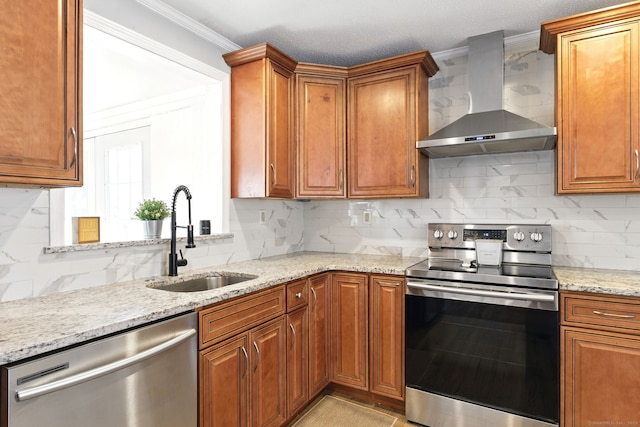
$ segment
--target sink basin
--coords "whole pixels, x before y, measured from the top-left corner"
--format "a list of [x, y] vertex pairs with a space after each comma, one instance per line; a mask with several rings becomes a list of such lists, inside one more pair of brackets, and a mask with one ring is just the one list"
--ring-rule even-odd
[[203, 277], [194, 278], [179, 282], [161, 285], [157, 286], [149, 285], [150, 288], [175, 292], [197, 292], [215, 289], [234, 284], [257, 278], [257, 276], [233, 274], [228, 274], [213, 274]]

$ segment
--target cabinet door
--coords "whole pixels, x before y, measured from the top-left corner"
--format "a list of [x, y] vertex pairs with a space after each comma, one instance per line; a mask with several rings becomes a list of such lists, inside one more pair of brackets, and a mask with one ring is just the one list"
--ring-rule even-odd
[[281, 316], [275, 320], [249, 332], [249, 337], [251, 348], [251, 426], [255, 427], [274, 426], [279, 426], [286, 420], [286, 345], [285, 316]]
[[367, 275], [359, 274], [338, 273], [333, 275], [332, 286], [332, 370], [331, 379], [337, 383], [365, 390], [368, 390], [368, 345], [367, 341], [368, 333], [367, 322], [368, 308]]
[[0, 57], [0, 68], [2, 72], [2, 83], [0, 87], [0, 182], [52, 186], [82, 185], [81, 73], [82, 61], [81, 56], [82, 0], [51, 0], [44, 2], [33, 0], [25, 0], [17, 2], [4, 2], [0, 22], [0, 39], [3, 53]]
[[[407, 197], [426, 196], [427, 186], [419, 186], [418, 181], [427, 173], [428, 163], [416, 148], [418, 81], [426, 83], [426, 79], [418, 75], [417, 67], [408, 67], [349, 79], [348, 133], [349, 189], [348, 196], [352, 198], [363, 197]], [[424, 100], [426, 86], [421, 92]]]
[[269, 61], [267, 69], [268, 89], [268, 100], [267, 121], [268, 143], [267, 160], [268, 170], [267, 197], [273, 197], [294, 198], [294, 147], [293, 96], [294, 81], [292, 72], [280, 66], [273, 61]]
[[370, 299], [370, 365], [371, 391], [396, 398], [404, 398], [404, 301], [405, 289], [403, 277], [385, 276], [371, 276]]
[[310, 315], [309, 338], [309, 399], [322, 391], [329, 384], [329, 371], [330, 343], [330, 274], [323, 274], [309, 278], [310, 296], [309, 311]]
[[307, 307], [287, 315], [287, 396], [288, 416], [290, 417], [307, 403], [308, 398], [308, 312]]
[[628, 335], [600, 333], [577, 329], [562, 327], [562, 347], [564, 351], [563, 359], [561, 424], [566, 427], [574, 427], [592, 425], [637, 425], [640, 421], [640, 339]]
[[560, 37], [558, 65], [558, 163], [558, 193], [640, 191], [638, 155], [639, 143], [639, 63], [640, 59], [638, 23], [626, 23], [589, 30], [571, 32]]
[[249, 369], [248, 344], [247, 333], [218, 345], [200, 352], [199, 377], [200, 427], [209, 427], [248, 426], [249, 416]]
[[313, 75], [297, 75], [297, 99], [298, 165], [297, 196], [306, 198], [321, 197], [335, 197], [342, 198], [346, 197], [345, 180], [346, 129], [345, 124], [346, 105], [345, 78], [320, 77]]

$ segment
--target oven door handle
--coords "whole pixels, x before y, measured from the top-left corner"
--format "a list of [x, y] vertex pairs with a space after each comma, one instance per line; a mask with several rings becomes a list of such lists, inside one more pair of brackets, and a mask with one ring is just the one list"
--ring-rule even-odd
[[447, 292], [468, 295], [486, 297], [490, 297], [505, 298], [538, 302], [555, 302], [555, 295], [545, 294], [523, 293], [505, 292], [474, 289], [455, 287], [428, 284], [420, 282], [411, 281], [407, 280], [406, 285], [411, 288], [435, 291]]

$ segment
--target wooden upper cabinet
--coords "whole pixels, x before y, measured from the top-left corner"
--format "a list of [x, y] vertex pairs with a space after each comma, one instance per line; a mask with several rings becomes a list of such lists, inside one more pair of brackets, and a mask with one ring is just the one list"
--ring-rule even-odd
[[298, 140], [297, 169], [297, 196], [303, 198], [346, 198], [346, 88], [347, 68], [299, 63], [296, 69], [296, 119]]
[[428, 78], [439, 70], [428, 51], [422, 51], [350, 68], [348, 88], [348, 198], [387, 197], [428, 197], [428, 158], [416, 148], [416, 141], [428, 135]]
[[558, 194], [581, 193], [633, 192], [640, 191], [640, 140], [640, 112], [639, 108], [640, 86], [640, 3], [636, 2], [617, 7], [601, 10], [543, 23], [541, 34], [541, 50], [556, 54], [556, 117], [558, 132], [557, 155], [557, 190]]
[[223, 55], [226, 62], [231, 68], [231, 198], [256, 198], [263, 197], [294, 198], [295, 167], [294, 162], [295, 151], [293, 111], [294, 77], [295, 61], [269, 44], [263, 43], [258, 45]]
[[82, 69], [81, 41], [82, 33], [82, 0], [52, 0], [44, 2], [33, 0], [25, 0], [17, 2], [4, 2], [0, 22], [0, 68], [2, 72], [2, 83], [0, 87], [0, 182], [7, 184], [21, 184], [53, 187], [82, 185], [82, 133], [81, 122], [82, 112], [81, 91]]

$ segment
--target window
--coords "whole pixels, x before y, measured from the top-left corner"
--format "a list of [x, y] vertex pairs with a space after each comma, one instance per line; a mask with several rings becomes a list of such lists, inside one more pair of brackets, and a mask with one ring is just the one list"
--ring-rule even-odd
[[[84, 187], [51, 191], [51, 245], [67, 245], [72, 243], [71, 218], [75, 216], [99, 216], [101, 220], [101, 242], [138, 240], [143, 238], [142, 226], [133, 214], [140, 200], [151, 197], [164, 200], [171, 209], [171, 197], [177, 185], [186, 185], [192, 192], [192, 223], [197, 224], [200, 219], [210, 219], [212, 232], [221, 232], [227, 229], [226, 201], [227, 195], [224, 138], [224, 101], [228, 75], [139, 36], [131, 35], [132, 43], [85, 24], [84, 33]], [[186, 225], [186, 210], [177, 208], [178, 222]], [[170, 227], [164, 225], [163, 237], [170, 236]], [[159, 56], [153, 50], [163, 52]]]

